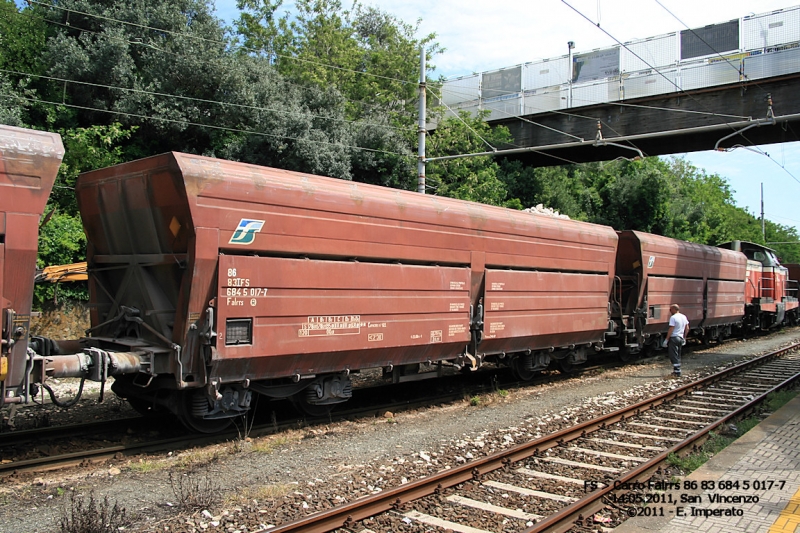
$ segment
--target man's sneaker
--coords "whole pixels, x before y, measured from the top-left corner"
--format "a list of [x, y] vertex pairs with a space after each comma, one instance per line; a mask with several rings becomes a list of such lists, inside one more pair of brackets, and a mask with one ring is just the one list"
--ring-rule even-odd
[[675, 378], [680, 378], [681, 376], [681, 372], [673, 372], [672, 376]]

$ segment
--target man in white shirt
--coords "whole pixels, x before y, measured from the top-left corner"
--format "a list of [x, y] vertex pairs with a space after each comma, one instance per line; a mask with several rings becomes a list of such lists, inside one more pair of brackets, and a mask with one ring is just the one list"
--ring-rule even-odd
[[670, 307], [671, 317], [669, 323], [669, 328], [667, 334], [667, 338], [664, 342], [665, 347], [667, 347], [670, 360], [673, 366], [673, 377], [681, 377], [681, 350], [689, 331], [689, 322], [686, 316], [681, 313], [678, 304], [672, 304]]

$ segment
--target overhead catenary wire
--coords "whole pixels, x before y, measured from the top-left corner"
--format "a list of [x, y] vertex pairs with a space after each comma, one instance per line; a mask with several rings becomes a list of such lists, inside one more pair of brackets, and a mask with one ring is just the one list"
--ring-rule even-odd
[[325, 145], [337, 147], [409, 158], [416, 158], [410, 154], [403, 154], [395, 152], [340, 143], [324, 141], [273, 134], [252, 130], [246, 130], [229, 127], [198, 123], [186, 120], [164, 118], [112, 110], [107, 110], [35, 98], [26, 97], [18, 95], [6, 95], [0, 94], [0, 98], [8, 100], [19, 100], [56, 106], [62, 106], [75, 109], [125, 116], [146, 120], [150, 120], [217, 130], [249, 134], [266, 137]]
[[703, 106], [694, 96], [686, 91], [668, 77], [659, 69], [652, 65], [629, 47], [599, 25], [599, 23], [594, 23], [589, 17], [573, 6], [566, 0], [562, 0], [560, 1], [591, 24], [601, 31], [615, 42], [641, 61], [657, 74], [663, 78], [671, 85], [676, 88], [678, 92], [686, 95], [699, 105]]
[[[440, 99], [440, 101], [444, 107], [446, 107], [453, 115], [457, 120], [464, 124], [465, 127], [477, 137], [492, 150], [496, 152], [496, 148], [490, 143], [467, 123], [462, 119], [458, 113], [456, 113]], [[430, 92], [435, 98], [437, 96], [430, 89], [430, 88], [425, 87], [426, 92]]]
[[[26, 0], [31, 4], [36, 4], [47, 8], [59, 10], [95, 18], [148, 30], [176, 35], [223, 46], [228, 47], [230, 43], [220, 40], [203, 37], [189, 33], [170, 30], [150, 26], [121, 20], [106, 16], [63, 7], [35, 0]], [[285, 59], [306, 63], [360, 75], [397, 82], [405, 84], [417, 84], [412, 81], [350, 69], [336, 65], [311, 60], [274, 52], [267, 52], [271, 55]], [[264, 50], [239, 45], [238, 49], [254, 53], [260, 53]]]
[[[0, 72], [23, 76], [27, 76], [65, 83], [95, 87], [169, 98], [180, 100], [198, 102], [223, 106], [240, 108], [255, 111], [259, 111], [268, 112], [285, 115], [296, 115], [296, 112], [258, 106], [191, 97], [138, 89], [129, 88], [68, 79], [52, 76], [40, 75], [24, 72], [0, 68]], [[402, 131], [414, 131], [413, 127], [400, 128], [385, 124], [379, 124], [333, 117], [322, 115], [314, 115], [314, 118], [357, 125], [372, 126]]]
[[[15, 12], [19, 16], [25, 16], [36, 19], [71, 30], [75, 30], [96, 35], [100, 35], [103, 33], [91, 29], [78, 27], [70, 24], [66, 24], [50, 19], [38, 16], [27, 11]], [[163, 49], [136, 39], [132, 40], [125, 40], [126, 43], [133, 46], [140, 46], [156, 50], [162, 53], [184, 58], [186, 54]], [[348, 98], [342, 95], [342, 99], [347, 102], [359, 105], [365, 108], [385, 110], [387, 105], [383, 104], [368, 103], [361, 100], [356, 100]], [[319, 86], [310, 86], [297, 83], [285, 78], [282, 83], [305, 90], [310, 90], [319, 89]], [[404, 112], [398, 114], [411, 116], [411, 113]], [[76, 80], [68, 80], [78, 83]], [[180, 34], [184, 36], [190, 34]]]
[[[555, 109], [551, 109], [539, 108], [535, 106], [528, 106], [526, 103], [526, 110], [530, 107], [539, 111], [568, 116], [585, 120], [590, 120], [594, 126], [599, 121], [605, 129], [606, 128], [622, 138], [622, 134], [615, 129], [610, 123], [596, 117], [590, 117], [571, 112]], [[523, 115], [510, 113], [493, 107], [490, 109], [504, 113], [510, 118], [514, 118], [559, 133], [572, 137], [578, 140], [584, 140], [583, 138], [530, 120]], [[470, 93], [463, 93], [456, 91], [452, 91], [449, 87], [446, 92], [452, 94], [473, 95]], [[442, 87], [442, 93], [437, 96], [443, 104], [444, 98], [444, 87]], [[635, 149], [642, 151], [632, 143], [630, 143]], [[596, 130], [591, 131], [594, 134]]]
[[[570, 4], [565, 0], [560, 1], [565, 4], [588, 22], [599, 29], [610, 38], [615, 41], [618, 45], [623, 47], [675, 87], [679, 92], [684, 94], [700, 105], [703, 105], [691, 94], [684, 90], [666, 76], [658, 69], [654, 67], [640, 56], [598, 24], [596, 24], [588, 17], [579, 10]], [[723, 124], [727, 126], [733, 131], [737, 133], [751, 145], [757, 148], [758, 147], [741, 132], [737, 131], [728, 121]], [[762, 151], [768, 158], [780, 166], [796, 181], [799, 181], [795, 176], [766, 153]]]
[[[699, 39], [713, 52], [739, 73], [744, 76], [745, 80], [749, 80], [746, 74], [741, 72], [741, 70], [732, 63], [692, 29], [682, 20], [659, 0], [654, 0], [655, 2]], [[753, 143], [751, 142], [754, 148], [761, 154], [765, 156], [785, 171], [793, 179], [799, 183], [800, 181], [797, 177], [782, 164], [777, 161], [771, 156]], [[761, 89], [764, 94], [769, 94], [767, 90], [762, 87], [756, 82], [752, 82], [757, 88]], [[747, 139], [747, 137], [742, 135], [743, 138]], [[737, 146], [732, 147], [736, 148]]]

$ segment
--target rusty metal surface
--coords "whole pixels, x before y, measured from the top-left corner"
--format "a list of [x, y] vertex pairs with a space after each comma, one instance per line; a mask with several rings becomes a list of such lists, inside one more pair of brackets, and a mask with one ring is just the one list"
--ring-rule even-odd
[[[56, 134], [0, 125], [0, 236], [0, 303], [5, 341], [2, 346], [2, 355], [8, 358], [8, 372], [4, 387], [14, 395], [18, 394], [25, 377], [26, 354], [37, 252], [39, 222], [55, 180], [64, 152], [60, 136]], [[11, 331], [6, 331], [6, 322], [10, 322]]]
[[608, 276], [601, 274], [496, 270], [490, 269], [486, 273], [486, 286], [484, 339], [479, 350], [490, 353], [502, 351], [511, 352], [526, 349], [543, 349], [552, 346], [559, 347], [589, 343], [600, 339], [608, 326]]
[[[297, 374], [311, 374], [335, 371], [344, 359], [351, 370], [372, 366], [386, 366], [440, 359], [461, 349], [469, 342], [469, 269], [410, 265], [221, 255], [218, 300], [219, 320], [217, 355], [219, 359], [246, 359], [248, 379], [258, 375], [283, 376]], [[226, 320], [253, 319], [252, 344], [229, 345], [225, 335]]]
[[704, 283], [702, 279], [688, 279], [648, 276], [645, 295], [647, 299], [648, 313], [647, 324], [642, 331], [649, 333], [658, 332], [667, 330], [670, 318], [670, 306], [674, 303], [679, 305], [681, 311], [689, 320], [691, 327], [699, 326], [704, 319], [703, 306], [703, 299]]
[[666, 331], [670, 315], [669, 306], [673, 303], [679, 304], [693, 327], [727, 324], [739, 321], [744, 313], [745, 293], [747, 289], [748, 263], [745, 255], [736, 251], [681, 241], [665, 237], [632, 231], [622, 231], [620, 235], [620, 246], [617, 261], [617, 274], [635, 277], [639, 280], [637, 307], [648, 306], [648, 319], [644, 331], [650, 333]]
[[[272, 339], [275, 345], [287, 347], [308, 341], [311, 355], [324, 346], [330, 350], [323, 368], [345, 370], [355, 349], [359, 364], [408, 361], [410, 347], [418, 350], [416, 357], [443, 357], [444, 348], [465, 350], [468, 306], [476, 307], [483, 296], [487, 268], [588, 274], [598, 279], [590, 284], [591, 298], [598, 298], [604, 278], [606, 299], [613, 279], [617, 236], [611, 228], [568, 220], [554, 219], [485, 205], [179, 153], [172, 153], [81, 175], [77, 191], [89, 243], [90, 288], [100, 306], [92, 315], [93, 326], [113, 318], [121, 306], [138, 307], [149, 325], [185, 348], [182, 363], [184, 372], [199, 370], [200, 359], [195, 336], [208, 312], [209, 301], [216, 297], [216, 331], [225, 329], [223, 317], [254, 317], [256, 332], [269, 330], [272, 311], [257, 303], [258, 313], [247, 313], [218, 294], [223, 285], [216, 282], [219, 256], [258, 256], [292, 259], [305, 258], [319, 262], [313, 278], [306, 279], [313, 291], [281, 334], [287, 338]], [[328, 316], [363, 316], [391, 277], [381, 266], [389, 262], [434, 269], [443, 282], [451, 282], [451, 269], [466, 273], [457, 277], [466, 292], [453, 300], [412, 296], [413, 290], [401, 289], [403, 301], [414, 308], [405, 313], [421, 327], [408, 325], [377, 342], [361, 332], [358, 337], [298, 338], [298, 320], [323, 315], [313, 310], [325, 301], [314, 279], [333, 279], [326, 269], [355, 259], [367, 273], [358, 279], [374, 296], [360, 299], [335, 286], [341, 298], [325, 303]], [[301, 366], [309, 366], [310, 355], [267, 355], [239, 346], [229, 347], [217, 342], [214, 370], [217, 376], [262, 378], [280, 368], [282, 373], [296, 370], [292, 357], [306, 358]], [[601, 340], [596, 323], [596, 306], [591, 303], [590, 319], [572, 329], [588, 328], [575, 338]], [[272, 291], [281, 289], [266, 271], [258, 287]], [[94, 333], [100, 336], [111, 333], [109, 325]], [[434, 333], [441, 328], [442, 342]], [[460, 306], [451, 312], [450, 303]]]
[[706, 317], [701, 326], [721, 325], [730, 322], [732, 318], [740, 317], [744, 315], [744, 306], [745, 282], [741, 281], [729, 281], [707, 280], [707, 310]]

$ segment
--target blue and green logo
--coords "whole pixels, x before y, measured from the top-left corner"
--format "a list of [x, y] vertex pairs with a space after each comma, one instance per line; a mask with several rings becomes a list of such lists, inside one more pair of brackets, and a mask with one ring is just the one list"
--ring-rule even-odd
[[265, 222], [264, 220], [242, 219], [241, 220], [229, 241], [229, 244], [248, 245], [254, 242], [256, 233], [260, 232]]

